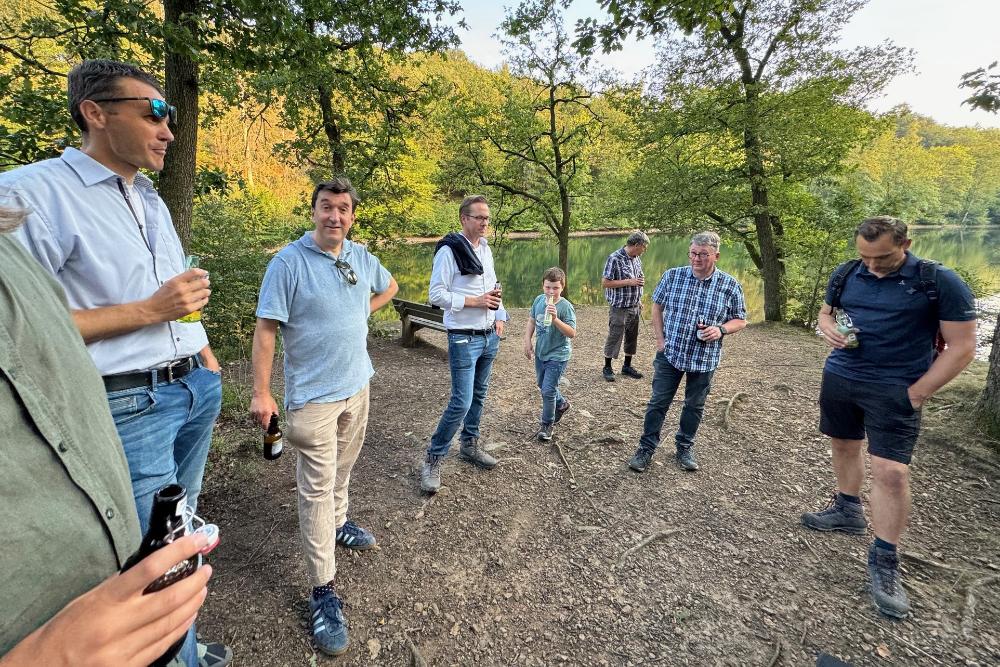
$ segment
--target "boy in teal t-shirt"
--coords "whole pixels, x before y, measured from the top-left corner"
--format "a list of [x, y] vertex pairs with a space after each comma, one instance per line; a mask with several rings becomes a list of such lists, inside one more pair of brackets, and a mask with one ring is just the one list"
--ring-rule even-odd
[[[571, 339], [576, 336], [576, 318], [573, 304], [560, 296], [566, 285], [566, 274], [557, 267], [551, 267], [543, 275], [543, 293], [533, 301], [524, 337], [523, 352], [529, 361], [534, 356], [537, 382], [542, 395], [541, 425], [537, 436], [540, 441], [551, 441], [553, 424], [559, 421], [571, 405], [560, 393], [558, 384], [571, 356]], [[536, 342], [532, 348], [532, 335]]]

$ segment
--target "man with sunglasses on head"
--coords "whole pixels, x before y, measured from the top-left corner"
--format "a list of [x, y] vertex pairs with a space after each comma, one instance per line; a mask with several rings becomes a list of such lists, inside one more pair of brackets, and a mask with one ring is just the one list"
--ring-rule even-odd
[[686, 377], [684, 402], [675, 439], [677, 465], [686, 472], [700, 469], [693, 452], [694, 441], [702, 416], [714, 373], [721, 360], [723, 338], [746, 327], [746, 307], [742, 287], [736, 279], [716, 267], [720, 254], [720, 236], [708, 231], [693, 235], [689, 250], [689, 266], [667, 269], [653, 293], [652, 324], [656, 345], [652, 391], [645, 413], [643, 431], [638, 448], [628, 465], [635, 472], [645, 472], [660, 441], [663, 422], [682, 379]]
[[448, 353], [451, 376], [451, 394], [449, 402], [430, 441], [421, 473], [421, 489], [428, 493], [436, 493], [440, 488], [442, 463], [450, 448], [452, 440], [460, 428], [460, 457], [473, 465], [488, 470], [494, 468], [498, 462], [484, 448], [480, 439], [480, 421], [493, 363], [497, 355], [507, 316], [503, 307], [492, 255], [486, 237], [490, 219], [490, 209], [485, 195], [473, 195], [465, 198], [459, 208], [461, 232], [448, 233], [436, 246], [428, 297], [432, 304], [444, 309], [443, 321], [448, 333]]
[[[154, 492], [168, 484], [177, 482], [187, 488], [189, 503], [196, 508], [213, 427], [221, 406], [221, 373], [201, 323], [181, 323], [176, 320], [205, 306], [211, 293], [206, 271], [186, 268], [183, 250], [166, 207], [143, 170], [160, 171], [173, 134], [167, 124], [175, 115], [156, 79], [133, 64], [91, 59], [75, 67], [68, 75], [69, 112], [82, 133], [81, 148], [67, 148], [61, 156], [0, 174], [0, 199], [29, 213], [17, 237], [64, 288], [75, 322], [101, 375], [129, 467], [140, 527], [147, 529]], [[232, 652], [220, 645], [213, 645], [200, 664], [228, 665]], [[193, 633], [186, 649], [190, 666], [195, 665]]]
[[278, 410], [270, 386], [277, 331], [281, 330], [284, 353], [284, 406], [287, 414], [284, 435], [297, 454], [297, 481], [300, 533], [312, 591], [309, 600], [312, 635], [320, 651], [338, 656], [348, 649], [348, 630], [334, 586], [336, 570], [335, 545], [362, 551], [376, 546], [375, 536], [347, 518], [350, 475], [365, 438], [369, 407], [369, 383], [374, 371], [367, 349], [368, 316], [387, 304], [398, 291], [398, 285], [376, 256], [347, 238], [355, 219], [358, 197], [348, 178], [339, 177], [315, 186], [310, 207], [315, 228], [278, 252], [268, 265], [260, 290], [252, 356], [254, 383], [251, 412], [254, 419], [264, 430]]

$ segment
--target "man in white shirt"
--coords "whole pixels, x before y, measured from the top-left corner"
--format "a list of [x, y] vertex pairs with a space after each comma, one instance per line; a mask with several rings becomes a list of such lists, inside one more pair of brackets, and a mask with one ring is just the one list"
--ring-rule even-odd
[[460, 207], [461, 233], [451, 232], [439, 242], [435, 252], [429, 290], [429, 302], [444, 309], [444, 324], [448, 331], [449, 363], [452, 385], [451, 397], [430, 443], [421, 475], [421, 488], [427, 493], [437, 493], [441, 483], [441, 465], [450, 448], [452, 440], [460, 428], [460, 457], [481, 468], [492, 469], [498, 462], [482, 448], [479, 426], [493, 363], [497, 354], [507, 315], [503, 307], [492, 255], [485, 236], [490, 222], [490, 210], [485, 195], [474, 195], [465, 198]]

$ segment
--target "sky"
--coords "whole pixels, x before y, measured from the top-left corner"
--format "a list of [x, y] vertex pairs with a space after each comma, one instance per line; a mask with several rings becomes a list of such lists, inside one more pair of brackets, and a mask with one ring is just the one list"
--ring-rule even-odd
[[[961, 103], [971, 92], [957, 87], [962, 74], [1000, 60], [1000, 43], [995, 35], [1000, 22], [1000, 0], [870, 0], [867, 6], [857, 13], [843, 31], [841, 46], [845, 48], [877, 44], [887, 39], [915, 51], [915, 71], [895, 79], [871, 105], [873, 111], [884, 111], [905, 102], [918, 113], [929, 116], [942, 123], [955, 126], [1000, 127], [1000, 116], [982, 111], [972, 111]], [[515, 7], [517, 0], [462, 0], [468, 30], [459, 30], [463, 50], [476, 62], [489, 67], [497, 66], [504, 61], [498, 41], [493, 37], [504, 15], [503, 6]], [[651, 42], [630, 40], [623, 50], [600, 58], [602, 64], [617, 70], [629, 78], [653, 62], [654, 50]], [[574, 0], [568, 14], [570, 30], [578, 17], [601, 16], [597, 0]]]

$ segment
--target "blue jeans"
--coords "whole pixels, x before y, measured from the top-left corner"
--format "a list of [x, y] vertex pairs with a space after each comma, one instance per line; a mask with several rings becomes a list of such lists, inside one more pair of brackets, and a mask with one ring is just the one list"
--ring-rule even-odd
[[449, 402], [431, 439], [428, 455], [443, 456], [449, 451], [452, 440], [461, 425], [461, 441], [468, 441], [480, 437], [479, 426], [493, 363], [498, 353], [500, 340], [494, 330], [485, 335], [472, 335], [448, 334], [449, 363], [452, 389]]
[[542, 401], [542, 406], [540, 422], [546, 425], [550, 425], [554, 422], [557, 405], [562, 405], [565, 401], [558, 388], [559, 381], [569, 361], [541, 360], [535, 355], [535, 368], [537, 384], [541, 391]]
[[640, 448], [652, 451], [659, 445], [663, 422], [679, 386], [683, 376], [686, 375], [685, 397], [678, 430], [675, 437], [677, 449], [686, 449], [693, 446], [695, 437], [702, 418], [714, 371], [699, 372], [683, 371], [674, 367], [666, 358], [663, 352], [657, 352], [654, 361], [654, 376], [652, 382], [652, 393], [646, 409], [644, 421], [643, 434], [640, 440]]
[[[109, 404], [123, 447], [130, 471], [132, 487], [141, 529], [144, 534], [149, 526], [149, 517], [155, 492], [167, 484], [177, 482], [187, 489], [189, 506], [196, 509], [213, 428], [221, 407], [221, 375], [199, 366], [174, 383], [160, 382], [153, 388], [143, 387], [107, 393]], [[195, 629], [192, 625], [179, 655], [190, 667], [197, 667]]]

